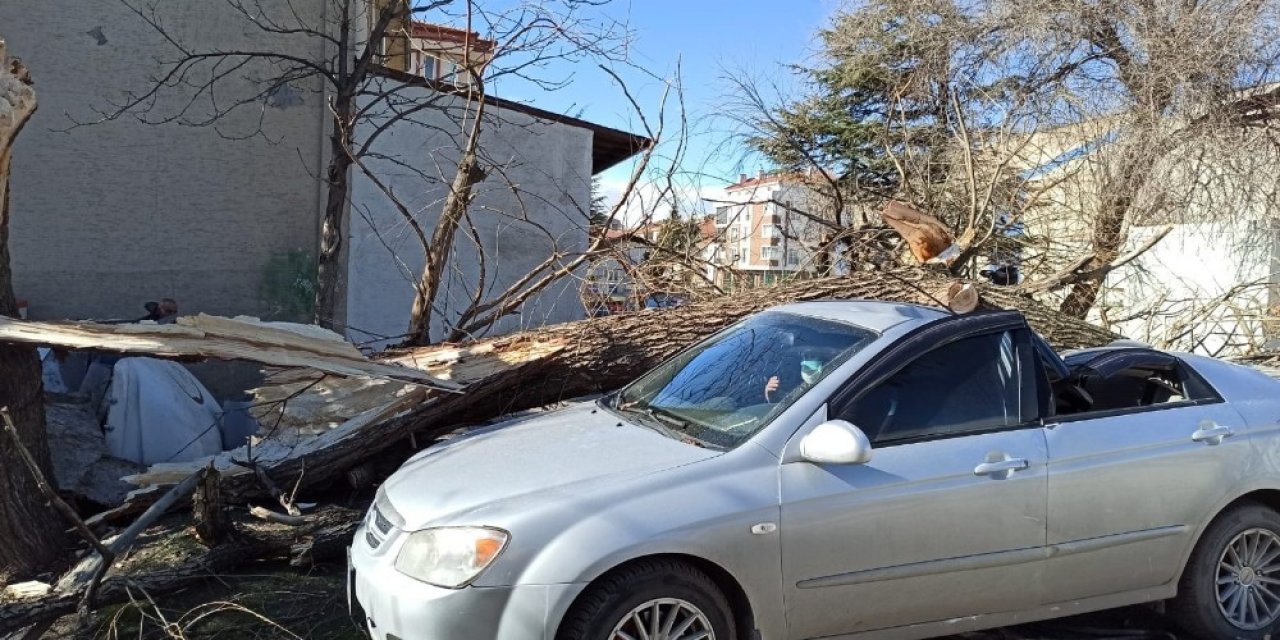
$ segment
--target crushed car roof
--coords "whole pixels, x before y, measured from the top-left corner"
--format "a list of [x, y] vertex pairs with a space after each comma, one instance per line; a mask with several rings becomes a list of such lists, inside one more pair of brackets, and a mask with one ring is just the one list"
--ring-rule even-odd
[[856, 300], [829, 300], [795, 303], [777, 307], [773, 310], [805, 315], [854, 324], [873, 331], [882, 332], [903, 323], [923, 324], [950, 315], [941, 309], [919, 305], [893, 302], [855, 299]]

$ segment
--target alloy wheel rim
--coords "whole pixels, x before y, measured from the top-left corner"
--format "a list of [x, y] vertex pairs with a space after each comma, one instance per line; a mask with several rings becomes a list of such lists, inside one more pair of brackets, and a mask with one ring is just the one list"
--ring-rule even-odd
[[609, 640], [715, 640], [716, 636], [713, 628], [708, 618], [698, 607], [687, 601], [675, 598], [659, 598], [643, 603], [624, 615], [609, 635]]
[[1228, 622], [1239, 629], [1253, 631], [1267, 627], [1280, 618], [1280, 536], [1268, 529], [1254, 528], [1239, 533], [1226, 545], [1218, 564], [1215, 586], [1219, 609]]

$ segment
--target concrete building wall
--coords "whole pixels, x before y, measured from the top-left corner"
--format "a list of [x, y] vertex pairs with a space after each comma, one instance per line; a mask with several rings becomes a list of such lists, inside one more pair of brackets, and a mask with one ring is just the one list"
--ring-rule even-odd
[[[424, 263], [424, 250], [410, 224], [376, 183], [380, 182], [408, 207], [414, 220], [429, 234], [436, 224], [457, 165], [461, 139], [459, 98], [444, 99], [422, 87], [420, 96], [401, 91], [407, 101], [438, 100], [439, 108], [426, 109], [412, 119], [398, 122], [376, 141], [373, 152], [384, 160], [371, 159], [366, 163], [377, 182], [358, 172], [353, 177], [351, 221], [348, 243], [347, 334], [354, 342], [380, 344], [396, 341], [407, 329], [415, 285]], [[477, 186], [471, 213], [485, 255], [483, 297], [490, 300], [555, 252], [569, 260], [586, 249], [591, 170], [592, 131], [558, 123], [539, 121], [524, 113], [490, 107], [481, 141], [487, 178]], [[481, 252], [464, 229], [457, 237], [432, 330], [433, 340], [443, 337], [446, 320], [453, 320], [473, 300], [473, 283], [480, 280]], [[560, 280], [531, 300], [518, 314], [501, 319], [491, 334], [582, 318], [586, 314], [579, 298], [579, 279], [572, 277]], [[377, 119], [364, 123], [361, 138], [382, 122]]]
[[[144, 301], [161, 297], [177, 298], [182, 313], [251, 314], [276, 317], [294, 301], [263, 294], [265, 279], [288, 281], [315, 250], [322, 189], [318, 180], [325, 114], [319, 82], [293, 84], [214, 127], [152, 126], [127, 118], [65, 131], [77, 120], [90, 121], [132, 92], [146, 91], [160, 69], [156, 59], [173, 59], [175, 51], [136, 15], [114, 0], [0, 1], [0, 36], [8, 40], [10, 52], [30, 64], [40, 108], [16, 144], [11, 187], [13, 221], [10, 241], [16, 294], [29, 300], [33, 318], [139, 317]], [[286, 39], [257, 30], [223, 2], [160, 3], [164, 23], [179, 40], [194, 48], [269, 47], [311, 59], [326, 55], [321, 41], [313, 38]], [[324, 0], [293, 0], [293, 7], [320, 20]], [[163, 95], [152, 117], [173, 112], [179, 96], [170, 92]], [[264, 135], [245, 140], [227, 139], [255, 132], [260, 117]], [[194, 120], [207, 110], [209, 102], [200, 100], [191, 114]], [[223, 88], [218, 100], [234, 100], [237, 92]], [[257, 87], [240, 85], [241, 95]]]

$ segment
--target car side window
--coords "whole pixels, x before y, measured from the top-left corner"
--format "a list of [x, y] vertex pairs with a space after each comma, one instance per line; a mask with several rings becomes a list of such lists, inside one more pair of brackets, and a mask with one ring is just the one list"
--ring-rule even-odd
[[1022, 376], [1014, 332], [1007, 331], [962, 339], [929, 351], [837, 411], [837, 417], [848, 421], [862, 429], [873, 443], [882, 444], [1013, 426], [1021, 423]]
[[1074, 390], [1074, 398], [1066, 398], [1067, 394], [1058, 395], [1071, 401], [1058, 402], [1056, 413], [1061, 416], [1081, 415], [1100, 413], [1110, 414], [1191, 403], [1216, 401], [1220, 399], [1212, 388], [1184, 362], [1166, 354], [1144, 350], [1118, 350], [1109, 352], [1073, 354], [1067, 361], [1071, 369], [1070, 375], [1058, 384], [1066, 390]]

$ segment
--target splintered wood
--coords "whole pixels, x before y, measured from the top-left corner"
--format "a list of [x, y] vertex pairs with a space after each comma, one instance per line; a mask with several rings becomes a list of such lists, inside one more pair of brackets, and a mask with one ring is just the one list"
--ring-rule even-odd
[[[396, 419], [427, 412], [438, 404], [458, 400], [462, 395], [435, 392], [418, 385], [353, 378], [337, 378], [311, 373], [289, 371], [275, 373], [264, 387], [253, 390], [256, 417], [263, 427], [247, 446], [228, 451], [210, 459], [181, 463], [154, 464], [144, 473], [125, 477], [126, 481], [141, 488], [174, 484], [207, 464], [212, 464], [232, 486], [247, 490], [254, 473], [234, 461], [250, 460], [274, 475], [285, 462], [296, 463], [308, 482], [327, 477], [337, 470], [329, 468], [326, 462], [335, 458], [358, 460], [360, 450], [374, 451], [389, 434], [385, 424]], [[443, 345], [391, 353], [380, 362], [424, 371], [437, 379], [465, 385], [480, 383], [502, 376], [526, 364], [540, 361], [564, 348], [563, 340], [553, 338], [541, 340], [513, 339], [489, 341], [468, 346]], [[149, 491], [137, 495], [144, 500]]]
[[103, 324], [84, 322], [36, 322], [0, 317], [0, 342], [30, 344], [75, 349], [87, 349], [168, 357], [189, 357], [246, 360], [274, 366], [306, 368], [343, 376], [362, 376], [407, 381], [451, 391], [462, 389], [457, 383], [437, 379], [421, 370], [368, 360], [355, 347], [338, 336], [307, 325], [266, 324], [254, 318], [224, 318], [202, 315], [180, 318], [177, 325], [133, 324]]

